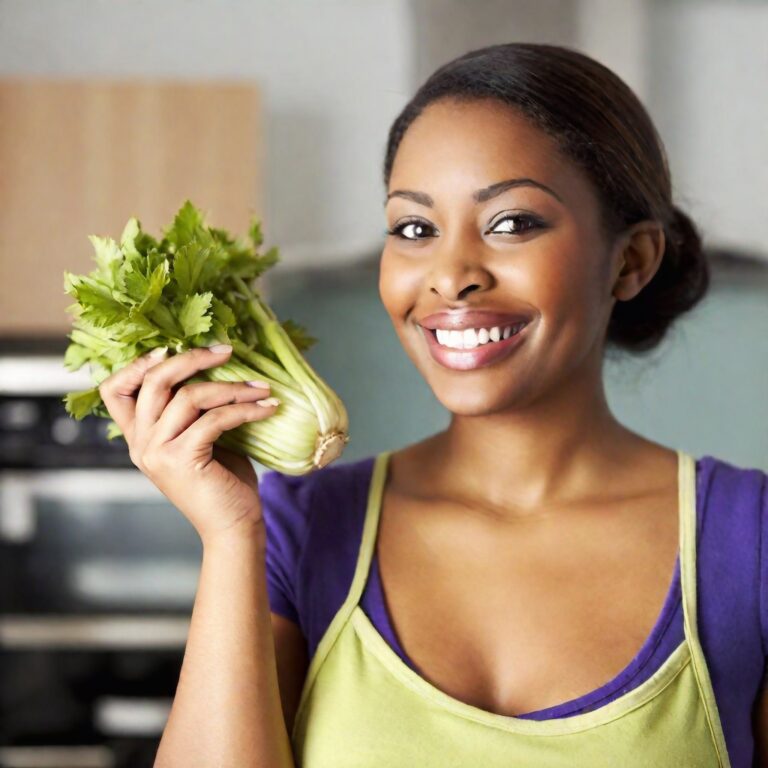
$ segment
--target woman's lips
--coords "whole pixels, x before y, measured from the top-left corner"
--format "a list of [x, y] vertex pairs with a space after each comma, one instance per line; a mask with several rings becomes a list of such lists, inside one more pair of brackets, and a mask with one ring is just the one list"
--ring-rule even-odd
[[489, 365], [509, 355], [520, 344], [529, 324], [527, 324], [518, 333], [497, 342], [490, 342], [471, 349], [453, 349], [442, 345], [438, 342], [434, 332], [422, 326], [420, 328], [426, 340], [432, 358], [444, 367], [455, 370], [471, 370]]

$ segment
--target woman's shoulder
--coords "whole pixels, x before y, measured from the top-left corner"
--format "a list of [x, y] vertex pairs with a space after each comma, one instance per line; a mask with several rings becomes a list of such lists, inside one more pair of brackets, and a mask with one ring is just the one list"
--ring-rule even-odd
[[768, 472], [755, 466], [738, 464], [731, 460], [710, 454], [706, 454], [696, 459], [697, 475], [697, 498], [709, 508], [725, 508], [725, 516], [731, 517], [740, 512], [748, 517], [753, 516], [755, 523], [766, 510], [768, 487]]
[[356, 506], [357, 497], [366, 491], [377, 454], [373, 454], [354, 460], [344, 462], [338, 461], [304, 475], [292, 475], [275, 470], [267, 470], [259, 477], [259, 494], [267, 513], [288, 514], [293, 518], [303, 519], [307, 522], [320, 515], [328, 514], [329, 510], [347, 509]]
[[740, 465], [721, 457], [707, 454], [696, 459], [697, 534], [700, 540], [701, 555], [719, 559], [727, 558], [733, 562], [741, 562], [742, 568], [752, 561], [758, 567], [763, 548], [768, 546], [768, 473], [757, 467]]
[[729, 648], [741, 648], [741, 661], [733, 661], [736, 666], [744, 663], [744, 654], [751, 648], [760, 664], [768, 648], [768, 473], [756, 466], [742, 465], [724, 458], [707, 454], [697, 459], [697, 563], [701, 617], [703, 624], [703, 639], [715, 644], [719, 638], [723, 645], [723, 653]]
[[704, 466], [712, 468], [716, 468], [722, 471], [738, 475], [744, 475], [744, 474], [764, 477], [768, 476], [768, 471], [760, 468], [751, 463], [747, 464], [737, 463], [735, 460], [721, 456], [705, 453], [695, 458], [696, 462]]
[[259, 479], [259, 492], [270, 550], [292, 563], [295, 569], [304, 552], [311, 546], [315, 562], [319, 557], [318, 550], [328, 550], [331, 545], [355, 538], [362, 529], [367, 496], [376, 455], [369, 456], [346, 462], [337, 461], [322, 468], [303, 475], [291, 475], [275, 470], [266, 471]]
[[353, 461], [337, 462], [304, 475], [294, 476], [270, 469], [259, 478], [259, 489], [267, 537], [266, 561], [268, 590], [272, 611], [291, 619], [300, 626], [312, 652], [345, 595], [353, 574], [363, 528], [369, 484], [376, 455], [371, 455]]

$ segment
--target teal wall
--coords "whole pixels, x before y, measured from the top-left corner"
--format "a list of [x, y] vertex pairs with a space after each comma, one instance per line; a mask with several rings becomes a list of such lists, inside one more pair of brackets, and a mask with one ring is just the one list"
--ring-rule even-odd
[[[711, 288], [704, 300], [686, 316], [679, 319], [662, 345], [647, 357], [627, 357], [606, 363], [606, 385], [612, 410], [627, 426], [665, 445], [683, 449], [697, 456], [710, 454], [741, 466], [753, 466], [768, 471], [768, 266], [747, 262], [715, 263]], [[341, 461], [351, 461], [384, 449], [398, 448], [446, 427], [450, 416], [433, 395], [404, 352], [377, 294], [378, 265], [374, 262], [323, 271], [282, 271], [276, 266], [270, 276], [270, 303], [281, 319], [290, 318], [307, 326], [319, 342], [307, 354], [308, 361], [344, 400], [350, 414], [350, 441]]]

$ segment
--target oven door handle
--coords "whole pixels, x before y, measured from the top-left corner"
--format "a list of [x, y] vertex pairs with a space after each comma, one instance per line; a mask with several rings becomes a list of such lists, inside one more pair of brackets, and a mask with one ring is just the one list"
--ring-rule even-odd
[[103, 697], [95, 701], [93, 717], [96, 730], [104, 736], [117, 737], [159, 737], [164, 730], [170, 711], [172, 699], [165, 699]]
[[168, 501], [153, 483], [137, 469], [107, 469], [90, 468], [44, 471], [0, 471], [0, 540], [13, 543], [29, 542], [35, 536], [36, 526], [35, 508], [37, 500], [46, 499], [61, 501], [69, 499], [74, 502], [112, 502], [116, 501], [141, 502]]
[[0, 617], [0, 649], [52, 648], [81, 650], [88, 649], [184, 649], [188, 635], [190, 618], [184, 615], [172, 616], [44, 616], [33, 617], [6, 614]]
[[15, 747], [0, 747], [0, 768], [114, 768], [117, 764], [115, 753], [109, 748], [102, 746], [19, 746]]

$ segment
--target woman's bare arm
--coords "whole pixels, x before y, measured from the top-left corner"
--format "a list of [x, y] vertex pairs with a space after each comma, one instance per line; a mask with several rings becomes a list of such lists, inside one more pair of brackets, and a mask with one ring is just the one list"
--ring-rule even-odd
[[215, 447], [220, 434], [244, 423], [269, 418], [280, 401], [267, 397], [270, 387], [263, 382], [187, 382], [200, 371], [222, 364], [232, 352], [231, 346], [216, 345], [208, 349], [195, 349], [164, 360], [162, 351], [143, 356], [110, 376], [99, 387], [104, 403], [125, 436], [132, 460], [193, 524], [203, 543], [203, 562], [178, 689], [156, 758], [156, 768], [294, 768], [290, 745], [282, 710], [271, 618], [266, 585], [266, 532], [256, 474], [247, 458]]
[[177, 691], [155, 764], [159, 768], [294, 768], [290, 745], [282, 710], [265, 571], [265, 537], [263, 523], [258, 523], [251, 536], [220, 534], [205, 545], [200, 579], [187, 646]]
[[272, 613], [272, 629], [274, 638], [278, 677], [284, 717], [287, 730], [291, 734], [308, 671], [309, 659], [307, 643], [299, 626], [294, 622], [278, 614]]

